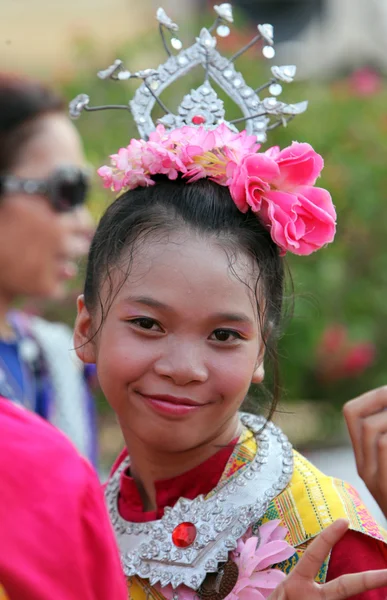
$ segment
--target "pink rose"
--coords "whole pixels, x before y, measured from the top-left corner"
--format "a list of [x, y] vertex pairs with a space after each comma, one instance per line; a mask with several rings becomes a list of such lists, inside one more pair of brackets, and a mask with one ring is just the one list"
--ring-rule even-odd
[[287, 251], [300, 255], [308, 255], [333, 241], [336, 228], [335, 222], [336, 215], [329, 192], [324, 189], [307, 186], [302, 186], [297, 189], [297, 193], [277, 191], [270, 191], [265, 195], [260, 213], [260, 217], [270, 230], [271, 236], [275, 243], [282, 249], [283, 253]]
[[302, 185], [314, 185], [321, 172], [324, 165], [322, 157], [316, 153], [310, 144], [294, 142], [291, 145], [278, 152], [278, 148], [268, 149], [267, 154], [277, 162], [280, 170], [280, 176], [275, 183], [276, 188], [282, 190], [291, 191], [295, 186]]
[[274, 160], [262, 153], [249, 154], [243, 158], [239, 164], [234, 169], [232, 175], [232, 180], [230, 186], [230, 193], [235, 203], [241, 212], [245, 213], [250, 208], [255, 212], [260, 211], [262, 198], [266, 192], [270, 191], [270, 183], [279, 176], [279, 170], [278, 166]]
[[334, 239], [336, 227], [336, 214], [330, 194], [324, 189], [313, 187], [323, 167], [323, 159], [309, 144], [293, 142], [293, 144], [281, 151], [277, 147], [269, 149], [265, 154], [247, 155], [233, 171], [230, 191], [233, 199], [239, 209], [244, 213], [250, 207], [253, 212], [257, 212], [270, 231], [273, 241], [281, 248], [283, 255], [287, 251], [300, 255], [307, 255], [317, 250]]

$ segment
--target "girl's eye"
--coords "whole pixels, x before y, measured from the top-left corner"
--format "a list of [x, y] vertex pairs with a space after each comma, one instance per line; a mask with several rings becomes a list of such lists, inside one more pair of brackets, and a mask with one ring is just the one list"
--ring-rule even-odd
[[150, 331], [162, 331], [160, 325], [154, 319], [147, 317], [139, 317], [141, 318], [136, 318], [129, 321], [131, 323], [138, 327], [138, 328]]
[[216, 329], [212, 334], [212, 339], [219, 342], [229, 342], [234, 341], [237, 339], [241, 339], [242, 337], [239, 333], [233, 330], [225, 329]]

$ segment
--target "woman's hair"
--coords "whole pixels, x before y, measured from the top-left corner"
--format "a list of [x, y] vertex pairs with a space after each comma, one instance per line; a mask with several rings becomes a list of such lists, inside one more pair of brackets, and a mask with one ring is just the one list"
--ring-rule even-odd
[[[229, 189], [206, 179], [187, 184], [183, 179], [171, 181], [159, 176], [155, 186], [141, 187], [125, 193], [110, 205], [100, 221], [89, 252], [84, 291], [85, 303], [90, 313], [99, 306], [102, 314], [100, 327], [114, 295], [119, 291], [113, 287], [112, 271], [126, 265], [122, 284], [129, 273], [136, 245], [151, 236], [160, 236], [186, 228], [198, 234], [212, 237], [225, 248], [232, 269], [238, 254], [243, 252], [254, 260], [257, 275], [254, 289], [266, 352], [272, 358], [273, 376], [273, 399], [270, 416], [274, 411], [279, 392], [278, 365], [276, 350], [276, 341], [281, 319], [284, 281], [284, 266], [277, 246], [273, 241], [268, 231], [252, 211], [242, 214], [231, 199]], [[108, 300], [103, 303], [100, 294], [101, 286], [108, 284]]]
[[6, 173], [17, 161], [20, 147], [34, 135], [38, 126], [37, 119], [49, 113], [64, 111], [65, 105], [63, 99], [55, 92], [36, 81], [14, 75], [0, 74], [0, 173]]

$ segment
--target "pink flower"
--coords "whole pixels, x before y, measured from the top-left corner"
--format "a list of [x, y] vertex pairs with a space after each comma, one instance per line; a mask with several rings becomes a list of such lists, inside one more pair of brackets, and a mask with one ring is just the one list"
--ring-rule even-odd
[[293, 142], [292, 144], [281, 151], [276, 147], [270, 149], [265, 153], [276, 161], [280, 170], [280, 175], [276, 182], [276, 187], [285, 191], [292, 191], [296, 187], [300, 185], [314, 185], [321, 172], [324, 165], [322, 157], [307, 143], [303, 143]]
[[262, 199], [266, 193], [270, 191], [270, 185], [280, 174], [278, 166], [272, 158], [261, 153], [262, 154], [249, 154], [243, 158], [240, 164], [235, 168], [230, 187], [230, 192], [235, 203], [241, 212], [245, 213], [250, 208], [255, 212], [259, 212], [262, 204]]
[[340, 324], [333, 324], [325, 330], [317, 347], [316, 356], [316, 369], [319, 380], [327, 384], [343, 379], [356, 377], [360, 375], [374, 363], [376, 353], [375, 346], [371, 341], [355, 342], [351, 341], [347, 328]]
[[175, 179], [180, 175], [187, 178], [188, 183], [207, 177], [222, 186], [229, 186], [231, 195], [237, 207], [244, 213], [250, 209], [259, 216], [283, 254], [288, 251], [305, 256], [334, 240], [336, 226], [336, 214], [329, 192], [314, 185], [323, 167], [323, 160], [308, 143], [295, 143], [283, 150], [274, 147], [263, 153], [258, 153], [259, 147], [254, 136], [248, 136], [246, 131], [235, 132], [224, 123], [209, 131], [202, 127], [185, 126], [168, 132], [161, 124], [149, 135], [149, 141], [132, 139], [129, 145], [111, 156], [111, 166], [103, 166], [98, 171], [104, 182], [104, 186], [112, 188], [117, 193], [143, 186], [154, 185], [154, 175], [164, 174], [170, 179]]
[[273, 520], [262, 525], [259, 530], [259, 537], [245, 537], [239, 540], [237, 548], [232, 554], [232, 558], [239, 567], [239, 575], [237, 584], [225, 600], [263, 600], [269, 597], [271, 593], [285, 577], [284, 573], [270, 567], [291, 557], [295, 552], [294, 548], [285, 541], [287, 530], [281, 526], [279, 520]]
[[113, 183], [113, 172], [111, 167], [104, 165], [97, 170], [98, 175], [102, 178], [104, 183], [104, 187], [109, 188], [111, 188]]
[[283, 253], [290, 251], [295, 254], [304, 255], [310, 254], [333, 240], [336, 228], [336, 214], [330, 194], [324, 189], [313, 186], [323, 167], [322, 157], [316, 153], [308, 143], [295, 143], [281, 151], [277, 148], [271, 148], [265, 154], [246, 155], [233, 172], [230, 192], [238, 208], [244, 212], [249, 208], [258, 213], [263, 222], [269, 229], [273, 240], [281, 249]]
[[259, 149], [260, 145], [256, 143], [256, 136], [248, 136], [245, 130], [237, 133], [232, 131], [222, 122], [215, 130], [207, 131], [202, 127], [197, 129], [190, 128], [197, 132], [191, 135], [186, 150], [191, 159], [191, 163], [187, 169], [187, 176], [190, 183], [201, 178], [207, 177], [221, 185], [228, 185], [234, 166], [247, 154], [254, 153]]
[[355, 94], [359, 96], [370, 96], [375, 94], [381, 91], [382, 87], [382, 78], [380, 74], [374, 70], [366, 67], [353, 72], [349, 79], [350, 85]]
[[295, 193], [276, 191], [271, 191], [266, 194], [260, 214], [264, 223], [268, 226], [273, 240], [284, 252], [288, 251], [300, 255], [308, 255], [333, 241], [336, 228], [336, 215], [330, 194], [325, 189], [308, 186], [300, 186]]

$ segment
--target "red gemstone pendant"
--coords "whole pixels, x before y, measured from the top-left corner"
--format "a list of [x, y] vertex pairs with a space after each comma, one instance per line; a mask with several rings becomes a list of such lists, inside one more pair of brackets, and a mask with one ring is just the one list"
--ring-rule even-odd
[[192, 123], [195, 125], [200, 125], [205, 123], [206, 122], [206, 118], [204, 116], [200, 115], [195, 115], [192, 119]]
[[186, 548], [190, 546], [195, 540], [197, 535], [197, 531], [196, 526], [192, 523], [188, 522], [184, 522], [175, 527], [172, 533], [172, 540], [175, 546], [182, 548]]

